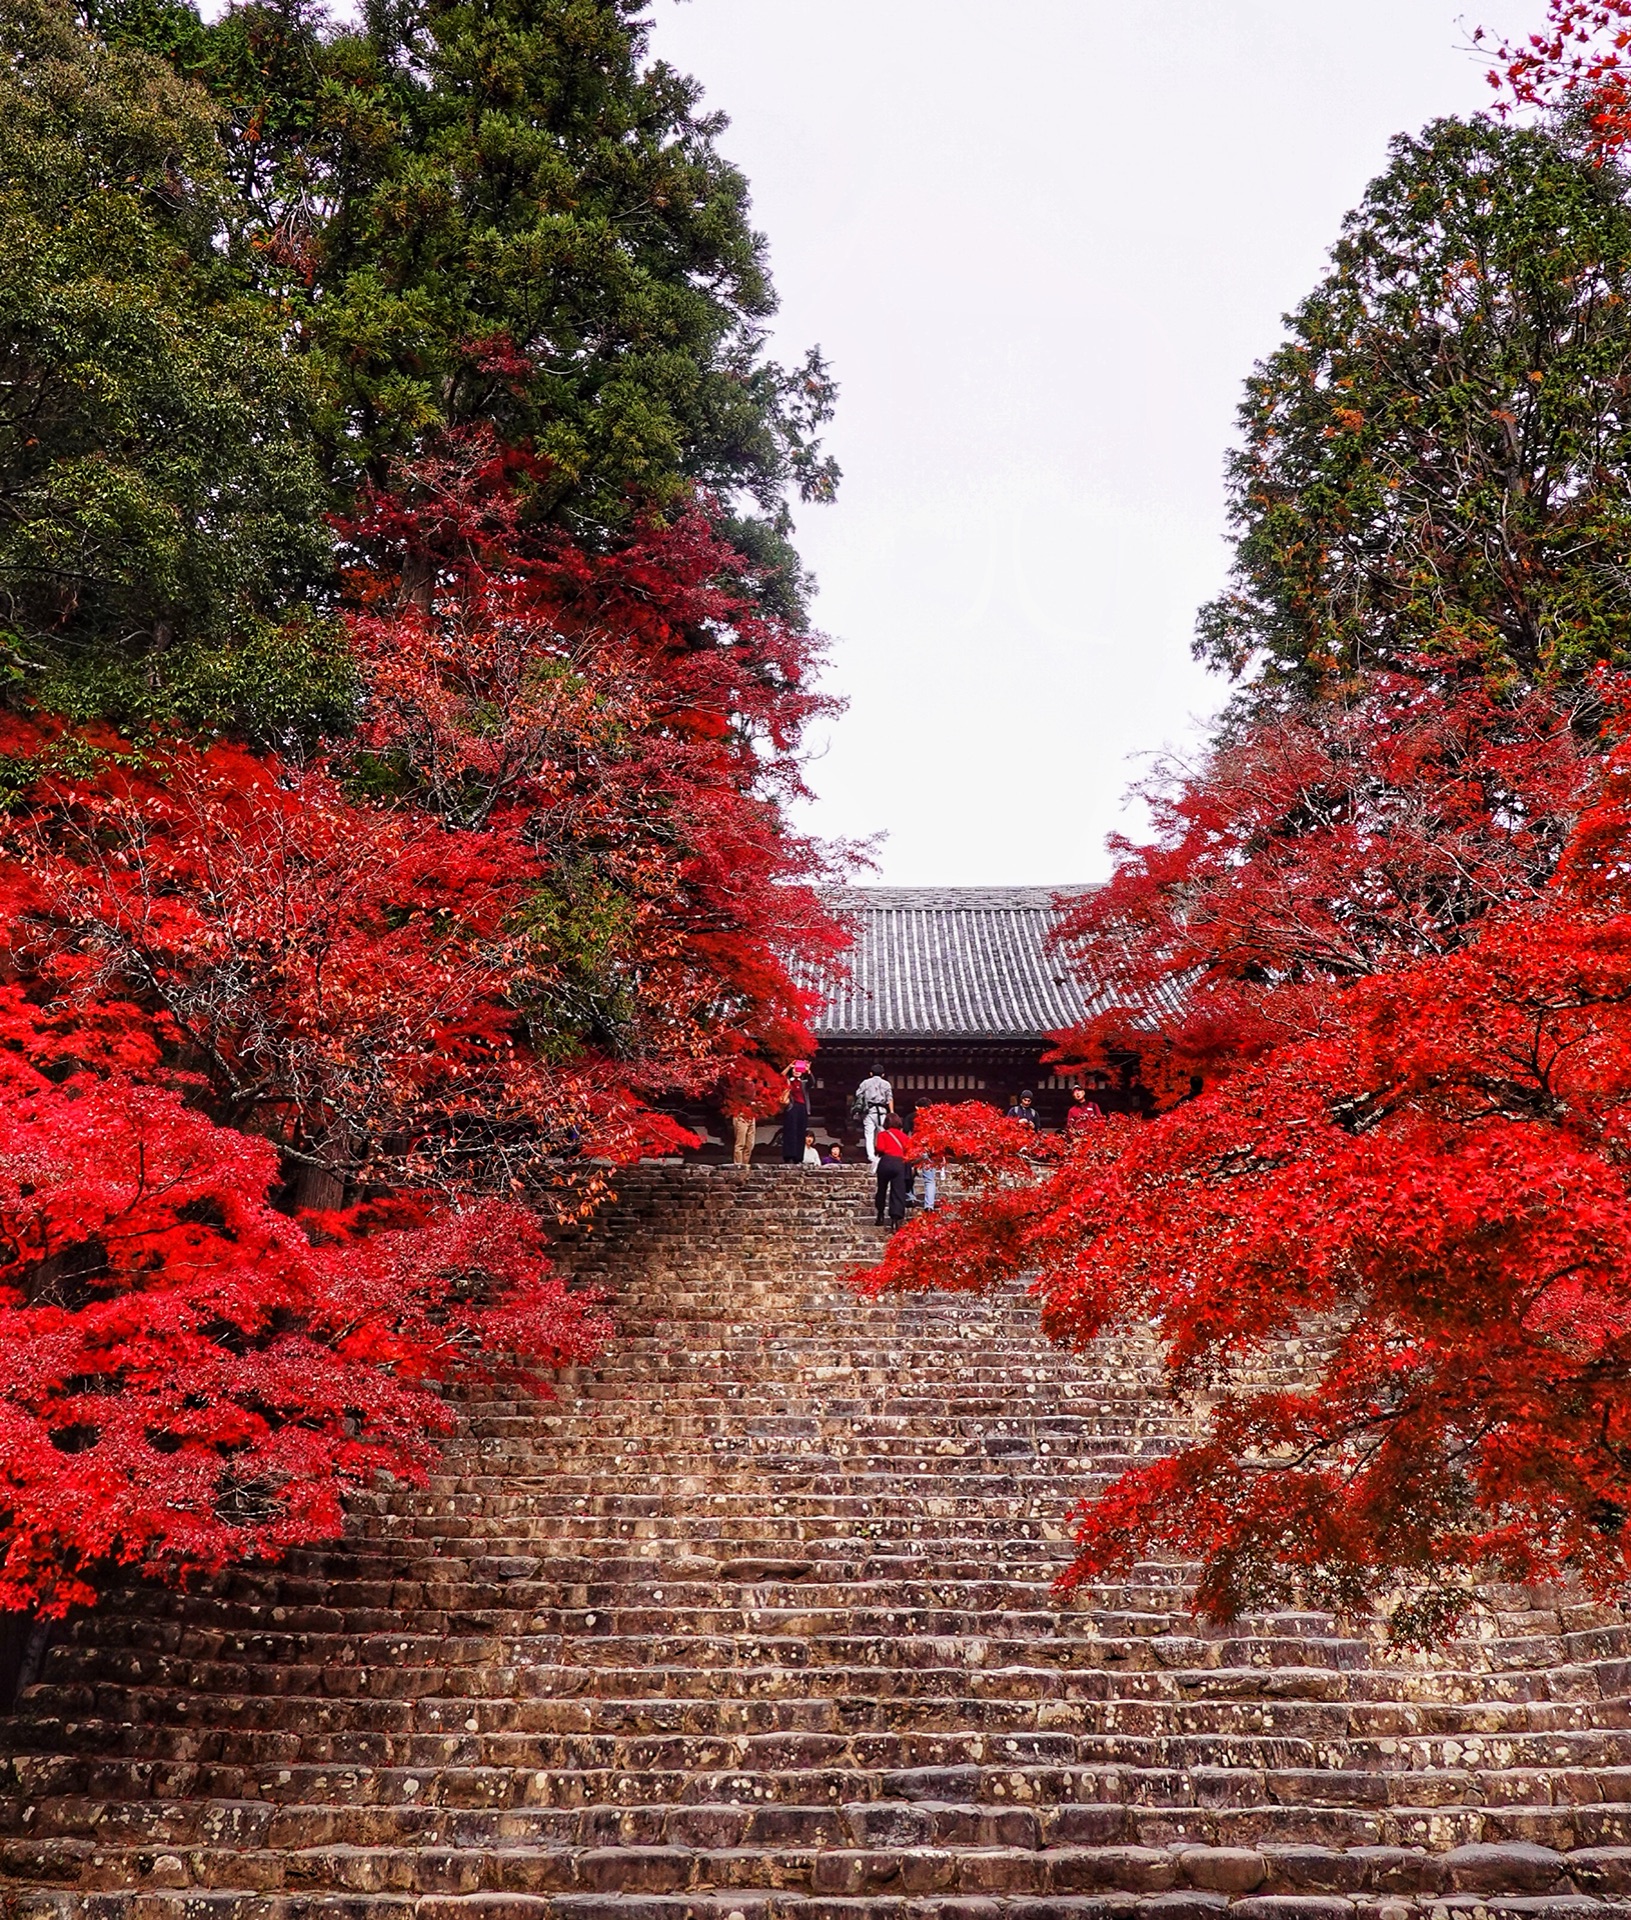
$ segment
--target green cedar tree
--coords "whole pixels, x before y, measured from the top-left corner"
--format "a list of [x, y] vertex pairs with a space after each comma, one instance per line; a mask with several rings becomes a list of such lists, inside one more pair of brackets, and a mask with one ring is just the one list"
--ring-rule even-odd
[[716, 150], [723, 117], [701, 112], [699, 86], [649, 56], [644, 0], [371, 0], [356, 27], [335, 27], [304, 0], [239, 6], [207, 26], [184, 0], [105, 0], [97, 15], [106, 33], [163, 52], [222, 104], [229, 160], [252, 222], [265, 285], [297, 311], [301, 341], [320, 366], [328, 397], [323, 440], [331, 480], [347, 493], [365, 478], [381, 488], [442, 429], [489, 425], [504, 443], [536, 457], [529, 511], [589, 546], [616, 546], [640, 518], [676, 512], [701, 492], [776, 610], [797, 614], [805, 587], [788, 536], [788, 497], [829, 498], [838, 472], [818, 444], [835, 389], [818, 349], [790, 369], [764, 357], [764, 326], [776, 306], [744, 179]]
[[1538, 130], [1447, 119], [1393, 142], [1391, 163], [1347, 220], [1327, 276], [1288, 319], [1290, 337], [1251, 377], [1239, 415], [1244, 439], [1228, 466], [1236, 541], [1233, 589], [1201, 611], [1196, 654], [1252, 682], [1259, 701], [1287, 687], [1313, 692], [1369, 667], [1402, 668], [1430, 653], [1484, 656], [1498, 680], [1578, 679], [1596, 663], [1625, 659], [1631, 589], [1631, 193], [1622, 170], [1600, 164], [1564, 125]]
[[232, 192], [208, 100], [158, 59], [90, 37], [57, 0], [5, 0], [0, 7], [0, 650], [0, 672], [13, 688], [66, 715], [112, 710], [159, 713], [207, 726], [233, 722], [266, 734], [346, 711], [350, 680], [337, 637], [303, 604], [331, 564], [321, 476], [313, 453], [311, 372], [288, 354], [278, 313], [240, 272]]

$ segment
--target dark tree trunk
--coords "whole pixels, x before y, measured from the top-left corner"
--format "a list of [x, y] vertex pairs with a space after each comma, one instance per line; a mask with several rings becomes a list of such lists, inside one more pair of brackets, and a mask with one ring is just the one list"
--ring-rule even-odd
[[23, 1613], [0, 1614], [0, 1710], [13, 1710], [26, 1690], [40, 1678], [46, 1656], [62, 1630], [64, 1622]]

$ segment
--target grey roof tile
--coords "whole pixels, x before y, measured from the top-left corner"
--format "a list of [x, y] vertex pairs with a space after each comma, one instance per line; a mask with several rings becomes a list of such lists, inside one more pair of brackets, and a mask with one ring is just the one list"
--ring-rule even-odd
[[1092, 890], [1079, 885], [1058, 887], [897, 888], [869, 887], [847, 889], [832, 898], [855, 931], [846, 977], [812, 982], [827, 998], [815, 1022], [817, 1035], [828, 1040], [877, 1037], [1033, 1039], [1074, 1024], [1082, 1017], [1088, 996], [1045, 942], [1062, 913], [1055, 901]]

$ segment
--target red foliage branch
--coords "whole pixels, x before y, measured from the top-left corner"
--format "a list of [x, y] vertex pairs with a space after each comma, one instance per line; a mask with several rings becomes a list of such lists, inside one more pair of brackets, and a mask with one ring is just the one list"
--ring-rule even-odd
[[[1546, 27], [1520, 43], [1500, 42], [1495, 51], [1496, 65], [1488, 74], [1489, 85], [1506, 96], [1500, 104], [1504, 112], [1515, 106], [1574, 109], [1585, 114], [1598, 154], [1607, 161], [1619, 153], [1631, 137], [1631, 0], [1549, 0]], [[1480, 44], [1487, 35], [1479, 28], [1473, 38]]]
[[489, 1201], [460, 1212], [404, 1198], [379, 1222], [336, 1216], [317, 1235], [267, 1202], [281, 1171], [271, 1143], [213, 1123], [177, 1093], [141, 1079], [144, 1024], [134, 1007], [104, 1001], [93, 1024], [48, 1020], [13, 986], [0, 997], [0, 1493], [0, 1606], [55, 1613], [95, 1597], [89, 1577], [107, 1563], [204, 1571], [338, 1531], [343, 1490], [382, 1471], [417, 1478], [449, 1416], [436, 1389], [459, 1378], [519, 1375], [591, 1357], [606, 1329], [551, 1273], [538, 1227], [526, 1209]]
[[[1535, 1581], [1577, 1573], [1606, 1595], [1631, 1574], [1631, 1184], [1631, 755], [1623, 748], [1596, 777], [1560, 852], [1548, 852], [1568, 794], [1587, 785], [1575, 754], [1533, 714], [1514, 733], [1489, 715], [1464, 740], [1496, 735], [1465, 767], [1488, 774], [1492, 812], [1447, 808], [1443, 862], [1350, 834], [1347, 812], [1305, 828], [1302, 849], [1229, 880], [1228, 835], [1205, 837], [1192, 902], [1204, 928], [1170, 952], [1196, 983], [1239, 981], [1243, 1043], [1217, 1084], [1143, 1125], [1121, 1119], [1038, 1144], [995, 1116], [945, 1108], [928, 1122], [930, 1148], [961, 1159], [968, 1196], [895, 1237], [873, 1286], [979, 1286], [1034, 1272], [1049, 1335], [1081, 1347], [1112, 1326], [1152, 1321], [1176, 1391], [1211, 1399], [1205, 1438], [1125, 1476], [1077, 1511], [1078, 1553], [1064, 1586], [1120, 1574], [1151, 1552], [1200, 1560], [1199, 1607], [1217, 1619], [1286, 1598], [1348, 1612], [1387, 1603], [1399, 1639], [1434, 1639], [1455, 1623], [1480, 1577]], [[1342, 880], [1360, 884], [1338, 924], [1383, 901], [1385, 935], [1334, 945], [1330, 920], [1290, 909], [1344, 899]], [[1260, 1372], [1276, 1341], [1300, 1332], [1325, 1350], [1308, 1379], [1280, 1384]], [[1172, 897], [1155, 889], [1156, 908], [1132, 930], [1156, 944], [1184, 931]], [[1381, 871], [1456, 876], [1471, 892], [1375, 886]], [[1201, 820], [1228, 783], [1222, 772], [1177, 807], [1182, 821]], [[1306, 738], [1271, 728], [1255, 750], [1299, 764]], [[1444, 757], [1431, 753], [1420, 797], [1442, 807]], [[1176, 1018], [1175, 1057], [1197, 1058], [1188, 1008]], [[1249, 779], [1236, 792], [1242, 818], [1261, 818]], [[1335, 742], [1351, 744], [1350, 715], [1331, 716]], [[1511, 792], [1513, 750], [1534, 785]], [[1458, 697], [1441, 718], [1478, 711]], [[1140, 885], [1156, 855], [1139, 850]]]
[[[823, 871], [815, 848], [782, 828], [777, 792], [797, 783], [789, 747], [817, 702], [801, 688], [788, 632], [712, 584], [725, 550], [694, 520], [610, 560], [554, 549], [531, 556], [502, 488], [483, 528], [440, 570], [433, 610], [368, 608], [353, 622], [369, 695], [355, 742], [308, 765], [231, 746], [155, 742], [132, 756], [111, 739], [77, 739], [70, 755], [40, 727], [15, 724], [6, 743], [36, 774], [5, 835], [11, 960], [41, 993], [120, 997], [209, 1088], [213, 1118], [278, 1140], [290, 1161], [342, 1179], [506, 1192], [555, 1186], [563, 1161], [628, 1160], [688, 1137], [644, 1103], [655, 1094], [702, 1091], [748, 1052], [783, 1057], [808, 1046], [808, 997], [791, 978], [793, 959], [830, 956], [841, 939], [810, 880]], [[383, 505], [357, 538], [381, 546], [404, 514]]]
[[1377, 674], [1345, 696], [1264, 720], [1220, 747], [1192, 774], [1165, 767], [1143, 793], [1156, 833], [1147, 845], [1114, 839], [1115, 870], [1108, 884], [1074, 902], [1056, 937], [1077, 976], [1092, 985], [1094, 1010], [1054, 1056], [1068, 1067], [1101, 1068], [1136, 1056], [1145, 1082], [1162, 1104], [1300, 1032], [1331, 981], [1355, 980], [1461, 946], [1493, 906], [1535, 892], [1551, 875], [1593, 764], [1574, 736], [1572, 709], [1543, 693], [1503, 702], [1475, 676], [1445, 687], [1403, 675]]
[[637, 1014], [618, 1035], [618, 1055], [648, 1090], [701, 1090], [742, 1050], [781, 1061], [809, 1048], [810, 996], [795, 985], [793, 967], [829, 965], [846, 941], [818, 892], [834, 871], [829, 854], [786, 828], [785, 803], [805, 795], [795, 750], [806, 726], [834, 705], [810, 686], [816, 657], [810, 637], [759, 607], [731, 582], [741, 562], [697, 510], [605, 556], [532, 533], [524, 522], [526, 464], [479, 433], [454, 438], [401, 474], [394, 494], [375, 498], [349, 533], [358, 558], [356, 640], [371, 686], [360, 742], [405, 770], [425, 803], [447, 822], [512, 829], [534, 850], [545, 871], [570, 880], [588, 865], [597, 898], [617, 901], [620, 946], [639, 958]]
[[7, 832], [10, 956], [34, 992], [89, 1009], [111, 994], [168, 1064], [203, 1081], [214, 1118], [278, 1142], [288, 1162], [344, 1179], [507, 1189], [572, 1138], [630, 1158], [653, 1133], [618, 1089], [598, 1086], [580, 1064], [556, 1071], [522, 1045], [512, 983], [525, 958], [513, 926], [538, 869], [498, 832], [456, 834], [416, 810], [353, 805], [327, 767], [297, 768], [235, 748], [170, 744], [150, 767], [102, 764], [91, 778], [43, 773]]

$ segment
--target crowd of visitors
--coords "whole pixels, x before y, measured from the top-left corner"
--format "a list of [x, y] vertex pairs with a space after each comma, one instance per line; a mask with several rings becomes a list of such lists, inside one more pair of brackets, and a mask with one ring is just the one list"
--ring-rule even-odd
[[[934, 1210], [938, 1197], [938, 1169], [916, 1153], [911, 1122], [903, 1120], [895, 1105], [895, 1090], [882, 1065], [875, 1063], [852, 1097], [849, 1114], [859, 1127], [863, 1154], [876, 1177], [876, 1216], [879, 1225], [899, 1226], [914, 1197], [924, 1210]], [[723, 1104], [734, 1130], [733, 1159], [737, 1166], [750, 1166], [760, 1118], [777, 1119], [782, 1163], [817, 1168], [846, 1165], [842, 1145], [832, 1141], [824, 1153], [811, 1134], [811, 1062], [797, 1059], [777, 1078], [772, 1069], [764, 1069], [761, 1082], [744, 1079], [727, 1087]], [[1103, 1109], [1084, 1086], [1075, 1086], [1064, 1124], [1068, 1135], [1105, 1120]], [[1006, 1110], [1008, 1118], [1040, 1130], [1041, 1122], [1032, 1090], [1023, 1088]]]

